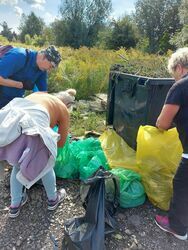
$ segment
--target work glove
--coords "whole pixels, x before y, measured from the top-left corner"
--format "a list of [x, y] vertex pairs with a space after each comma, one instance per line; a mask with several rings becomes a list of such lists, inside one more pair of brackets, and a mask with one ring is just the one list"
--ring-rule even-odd
[[23, 89], [28, 90], [33, 90], [35, 83], [34, 83], [30, 80], [26, 80], [22, 82], [23, 85]]

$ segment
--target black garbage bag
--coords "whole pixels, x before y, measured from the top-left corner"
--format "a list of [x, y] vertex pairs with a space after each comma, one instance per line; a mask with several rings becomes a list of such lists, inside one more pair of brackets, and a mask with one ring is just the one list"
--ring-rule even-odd
[[[85, 216], [78, 218], [72, 218], [64, 223], [65, 229], [64, 250], [65, 250], [65, 245], [67, 250], [104, 250], [105, 248], [104, 240], [107, 233], [112, 233], [115, 229], [115, 221], [113, 216], [118, 206], [119, 194], [117, 187], [118, 187], [116, 180], [110, 172], [106, 171], [101, 166], [95, 173], [92, 177], [84, 181], [85, 184], [89, 186], [88, 192], [85, 199], [83, 205], [86, 210]], [[105, 195], [105, 180], [112, 180], [114, 184], [114, 196], [113, 200], [107, 200], [107, 197]]]

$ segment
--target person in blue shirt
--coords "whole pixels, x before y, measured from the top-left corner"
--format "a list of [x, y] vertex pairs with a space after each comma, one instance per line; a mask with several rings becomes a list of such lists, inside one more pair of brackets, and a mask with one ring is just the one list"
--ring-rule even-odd
[[7, 104], [16, 97], [23, 97], [26, 90], [32, 90], [36, 86], [39, 91], [47, 91], [47, 73], [53, 68], [57, 67], [61, 60], [61, 56], [55, 46], [51, 45], [45, 49], [38, 52], [33, 50], [23, 48], [13, 47], [3, 55], [0, 59], [0, 108], [4, 107]]

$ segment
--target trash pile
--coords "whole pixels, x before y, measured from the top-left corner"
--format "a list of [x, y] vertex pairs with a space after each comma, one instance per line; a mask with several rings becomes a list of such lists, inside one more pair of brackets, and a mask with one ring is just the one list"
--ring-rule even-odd
[[181, 157], [182, 149], [176, 129], [174, 128], [167, 131], [161, 132], [156, 128], [151, 126], [140, 126], [137, 137], [137, 150], [135, 151], [127, 145], [125, 141], [112, 129], [108, 129], [98, 138], [93, 137], [77, 140], [73, 140], [69, 134], [66, 143], [63, 148], [59, 148], [55, 168], [56, 176], [61, 178], [76, 179], [80, 179], [82, 184], [80, 190], [82, 202], [86, 212], [84, 217], [73, 218], [65, 222], [65, 240], [67, 249], [104, 249], [104, 237], [106, 233], [106, 224], [110, 225], [110, 232], [115, 231], [115, 223], [113, 220], [113, 216], [118, 206], [125, 208], [135, 207], [143, 204], [147, 196], [150, 201], [156, 206], [164, 210], [168, 210], [170, 200], [172, 193], [172, 180]]
[[[55, 168], [56, 176], [62, 178], [85, 180], [93, 175], [101, 166], [115, 175], [118, 180], [121, 194], [126, 191], [131, 200], [130, 205], [132, 202], [132, 198], [134, 201], [132, 207], [143, 204], [144, 200], [143, 189], [150, 201], [156, 206], [164, 210], [168, 210], [170, 198], [172, 193], [172, 180], [181, 157], [182, 149], [176, 129], [174, 128], [167, 131], [161, 132], [156, 128], [152, 126], [140, 126], [137, 138], [137, 150], [135, 151], [127, 145], [127, 144], [113, 129], [108, 129], [98, 138], [94, 138], [92, 137], [75, 141], [71, 139], [70, 134], [68, 137], [65, 145], [63, 148], [59, 148]], [[130, 207], [126, 205], [122, 195], [120, 195], [120, 207]], [[136, 201], [135, 197], [137, 197], [140, 202]]]

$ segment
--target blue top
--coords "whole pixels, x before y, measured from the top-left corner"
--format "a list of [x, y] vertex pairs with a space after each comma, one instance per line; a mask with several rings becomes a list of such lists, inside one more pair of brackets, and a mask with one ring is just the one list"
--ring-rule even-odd
[[[6, 79], [10, 79], [22, 82], [28, 80], [30, 80], [35, 83], [39, 91], [47, 91], [47, 72], [39, 69], [36, 63], [36, 60], [37, 52], [32, 50], [27, 50], [27, 53], [25, 48], [17, 48], [15, 47], [11, 49], [1, 58], [0, 59], [0, 76], [1, 76]], [[23, 97], [25, 90], [11, 87], [1, 86], [0, 93], [0, 108], [4, 106], [15, 97]]]

